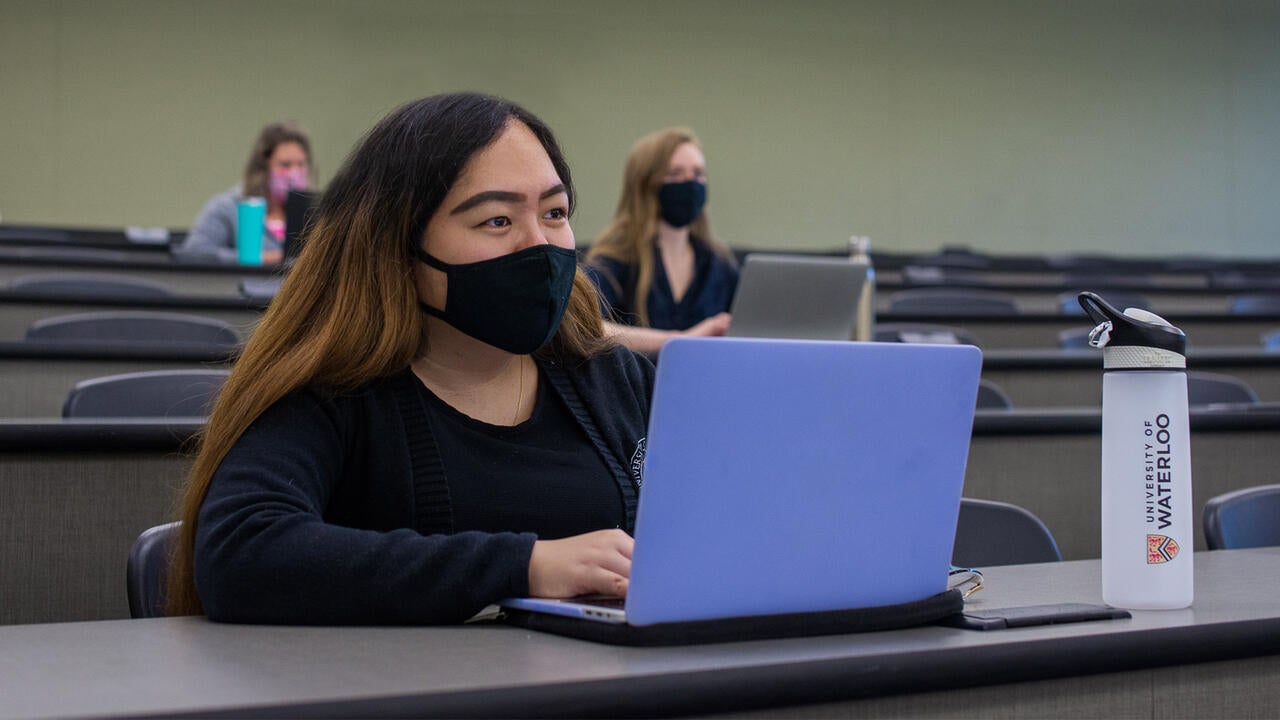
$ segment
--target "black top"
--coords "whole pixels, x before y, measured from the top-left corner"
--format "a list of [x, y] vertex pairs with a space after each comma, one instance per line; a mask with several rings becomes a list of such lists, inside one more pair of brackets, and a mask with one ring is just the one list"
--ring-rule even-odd
[[[216, 471], [199, 514], [195, 545], [195, 580], [207, 616], [218, 621], [288, 624], [395, 624], [459, 622], [500, 598], [528, 595], [528, 562], [536, 535], [515, 530], [483, 532], [458, 528], [449, 485], [417, 377], [408, 369], [348, 392], [312, 386], [291, 394], [269, 407], [236, 442]], [[537, 359], [549, 391], [562, 402], [597, 455], [622, 502], [623, 530], [633, 532], [639, 481], [631, 468], [645, 437], [654, 377], [651, 363], [620, 346], [586, 361]]]
[[[693, 238], [695, 270], [693, 279], [679, 302], [675, 301], [658, 246], [653, 246], [654, 270], [652, 284], [647, 301], [650, 327], [663, 330], [685, 330], [710, 317], [730, 309], [739, 276], [737, 266]], [[632, 301], [638, 272], [635, 266], [604, 257], [597, 257], [585, 269], [598, 288], [605, 317], [619, 323], [633, 325], [638, 324], [638, 316]]]
[[516, 426], [497, 426], [471, 418], [446, 403], [424, 385], [418, 384], [429, 407], [429, 421], [447, 480], [452, 506], [455, 531], [476, 530], [486, 532], [516, 531], [533, 533], [541, 539], [557, 539], [602, 529], [621, 527], [625, 520], [622, 498], [604, 463], [563, 402], [551, 392], [547, 378], [541, 376], [532, 417]]

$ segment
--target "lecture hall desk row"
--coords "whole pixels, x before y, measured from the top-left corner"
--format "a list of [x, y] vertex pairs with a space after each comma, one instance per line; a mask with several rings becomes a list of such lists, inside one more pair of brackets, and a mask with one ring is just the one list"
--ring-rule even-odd
[[[69, 422], [9, 419], [0, 422], [0, 624], [121, 618], [128, 616], [123, 577], [130, 544], [143, 529], [171, 520], [174, 500], [189, 468], [190, 438], [202, 427], [198, 420], [160, 424], [146, 421]], [[1067, 560], [1099, 556], [1100, 416], [1098, 409], [980, 412], [975, 421], [964, 490], [966, 496], [1011, 502], [1026, 507], [1043, 519], [1056, 538]], [[1208, 498], [1230, 490], [1274, 481], [1274, 468], [1280, 465], [1280, 444], [1274, 441], [1280, 426], [1280, 409], [1272, 406], [1249, 412], [1193, 412], [1191, 421], [1195, 517]], [[1195, 547], [1205, 548], [1197, 524]]]
[[[84, 379], [145, 370], [230, 367], [230, 350], [192, 346], [149, 347], [134, 345], [124, 347], [101, 343], [43, 343], [0, 340], [0, 417], [59, 417], [63, 400], [73, 384]], [[995, 350], [984, 351], [983, 377], [999, 385], [1008, 394], [1016, 407], [1097, 407], [1101, 402], [1101, 353], [1094, 350], [1061, 351], [1049, 349]], [[1231, 375], [1247, 382], [1264, 402], [1280, 402], [1280, 352], [1270, 352], [1255, 348], [1191, 348], [1188, 361], [1190, 369]]]
[[[60, 315], [108, 309], [182, 312], [222, 319], [237, 327], [247, 338], [268, 303], [263, 299], [226, 295], [188, 295], [172, 298], [118, 299], [98, 297], [46, 297], [0, 288], [0, 339], [21, 339], [30, 324], [38, 319]], [[877, 314], [878, 323], [930, 323], [954, 326], [971, 332], [984, 350], [1058, 347], [1058, 333], [1064, 330], [1090, 326], [1084, 317], [1065, 316], [1057, 312], [1025, 313], [1014, 316], [946, 316], [886, 312]], [[1280, 316], [1254, 316], [1213, 313], [1180, 314], [1166, 318], [1185, 331], [1190, 345], [1205, 347], [1239, 346], [1260, 347], [1262, 335], [1280, 328]]]
[[[1105, 275], [1093, 282], [1082, 283], [1067, 272], [968, 271], [945, 270], [946, 275], [930, 281], [927, 271], [921, 279], [899, 269], [881, 269], [877, 274], [877, 308], [882, 312], [888, 310], [890, 294], [898, 290], [923, 287], [977, 287], [1009, 294], [1024, 312], [1035, 314], [1060, 312], [1060, 295], [1085, 289], [1099, 291], [1126, 290], [1147, 296], [1157, 311], [1166, 314], [1227, 313], [1233, 295], [1280, 292], [1280, 275], [1224, 286], [1211, 286], [1202, 274], [1181, 274]], [[198, 258], [182, 258], [150, 250], [65, 246], [19, 246], [0, 244], [0, 287], [21, 276], [57, 273], [126, 275], [165, 285], [177, 296], [239, 297], [241, 281], [278, 277], [277, 269], [218, 263]]]
[[[1136, 611], [1127, 619], [980, 632], [935, 626], [871, 633], [658, 648], [614, 647], [501, 626], [401, 627], [290, 627], [216, 624], [196, 617], [0, 627], [0, 719], [154, 717], [713, 717], [722, 712], [736, 718], [819, 717], [1034, 717], [1149, 718], [1270, 717], [1280, 705], [1280, 603], [1280, 548], [1199, 553], [1195, 556], [1196, 600], [1191, 610]], [[1088, 561], [989, 568], [986, 588], [968, 600], [973, 610], [1066, 602], [1100, 603], [1100, 562]]]

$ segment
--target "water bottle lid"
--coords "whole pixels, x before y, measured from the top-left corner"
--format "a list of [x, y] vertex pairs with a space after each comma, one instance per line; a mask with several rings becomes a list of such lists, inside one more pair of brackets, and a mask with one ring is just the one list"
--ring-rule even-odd
[[1078, 301], [1088, 316], [1097, 324], [1090, 334], [1090, 346], [1106, 349], [1104, 368], [1185, 367], [1186, 338], [1183, 332], [1158, 315], [1139, 308], [1128, 308], [1122, 313], [1095, 293], [1083, 292], [1078, 295]]

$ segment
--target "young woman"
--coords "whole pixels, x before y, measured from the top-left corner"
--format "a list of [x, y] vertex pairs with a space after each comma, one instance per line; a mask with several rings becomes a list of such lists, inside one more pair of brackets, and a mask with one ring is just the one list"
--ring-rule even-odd
[[634, 351], [656, 352], [666, 340], [678, 334], [701, 335], [723, 335], [729, 326], [729, 310], [739, 274], [731, 253], [714, 238], [705, 208], [707, 179], [705, 159], [696, 136], [686, 128], [670, 128], [642, 137], [632, 148], [625, 167], [622, 192], [613, 219], [590, 248], [588, 267], [602, 297], [609, 332]]
[[212, 413], [185, 495], [181, 539], [170, 575], [170, 613], [205, 613], [214, 620], [273, 623], [444, 623], [461, 621], [506, 596], [568, 597], [585, 593], [626, 594], [638, 481], [629, 468], [644, 440], [653, 366], [605, 339], [593, 285], [577, 270], [568, 218], [575, 197], [569, 171], [548, 127], [522, 108], [492, 97], [458, 93], [419, 100], [393, 111], [362, 140], [325, 192], [307, 244], [237, 363]]
[[189, 258], [207, 258], [225, 262], [237, 262], [237, 202], [246, 197], [264, 197], [268, 203], [263, 239], [263, 264], [276, 264], [282, 260], [285, 229], [285, 201], [291, 189], [306, 189], [310, 183], [311, 159], [310, 143], [307, 134], [294, 123], [283, 122], [268, 125], [261, 130], [248, 159], [243, 180], [232, 188], [211, 198], [194, 221], [178, 253]]

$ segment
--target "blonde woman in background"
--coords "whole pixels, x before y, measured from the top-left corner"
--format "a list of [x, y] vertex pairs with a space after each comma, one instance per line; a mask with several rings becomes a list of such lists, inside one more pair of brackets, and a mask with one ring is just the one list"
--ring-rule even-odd
[[688, 128], [669, 128], [644, 136], [633, 145], [625, 166], [622, 192], [614, 216], [589, 250], [587, 268], [600, 293], [608, 331], [620, 342], [635, 351], [656, 353], [667, 339], [679, 335], [714, 336], [726, 333], [730, 320], [728, 312], [737, 283], [738, 269], [731, 253], [715, 239], [705, 208], [707, 193], [706, 163], [698, 138]]

